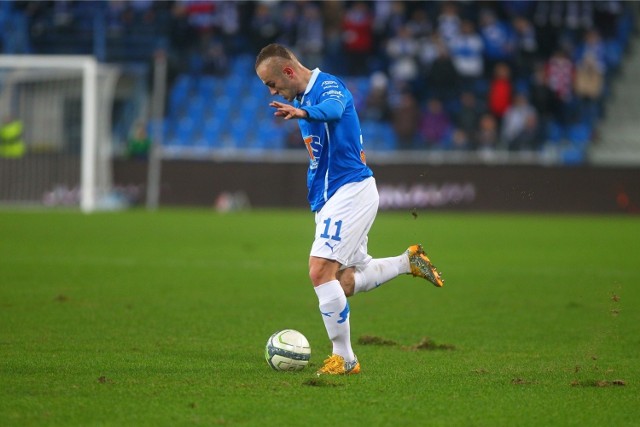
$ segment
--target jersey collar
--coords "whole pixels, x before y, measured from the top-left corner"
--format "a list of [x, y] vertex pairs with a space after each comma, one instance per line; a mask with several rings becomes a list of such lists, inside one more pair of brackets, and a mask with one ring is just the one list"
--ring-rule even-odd
[[314, 68], [316, 69], [312, 70], [312, 74], [306, 88], [304, 93], [300, 95], [299, 96], [299, 102], [302, 103], [304, 99], [304, 98], [310, 91], [314, 85], [320, 72], [320, 68]]

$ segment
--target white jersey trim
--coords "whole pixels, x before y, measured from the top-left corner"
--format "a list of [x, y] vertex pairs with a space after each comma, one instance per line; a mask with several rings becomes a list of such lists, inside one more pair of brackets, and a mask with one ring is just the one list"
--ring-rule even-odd
[[[327, 147], [323, 147], [323, 150], [327, 149], [328, 150], [328, 157], [327, 155], [328, 160], [327, 169], [325, 174], [324, 185], [324, 189], [323, 196], [325, 203], [328, 199], [329, 177], [329, 173], [331, 166], [331, 150]], [[330, 147], [331, 143], [331, 136], [328, 123], [325, 122], [324, 125], [327, 137], [327, 143]]]
[[321, 71], [319, 68], [314, 68], [316, 69], [312, 70], [312, 74], [304, 93], [302, 97], [301, 96], [300, 104], [302, 104], [304, 100], [304, 98], [310, 91], [314, 85]]

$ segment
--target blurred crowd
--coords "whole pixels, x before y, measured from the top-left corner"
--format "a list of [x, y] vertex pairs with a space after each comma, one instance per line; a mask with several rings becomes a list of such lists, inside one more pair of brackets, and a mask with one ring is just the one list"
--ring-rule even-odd
[[172, 77], [184, 73], [227, 76], [235, 56], [256, 54], [263, 45], [274, 42], [286, 44], [299, 54], [303, 64], [340, 75], [369, 78], [369, 87], [358, 108], [362, 119], [388, 123], [394, 128], [398, 148], [485, 149], [536, 150], [547, 139], [550, 126], [566, 127], [578, 122], [588, 124], [591, 138], [597, 138], [597, 121], [602, 118], [610, 81], [618, 70], [633, 24], [632, 3], [617, 1], [543, 1], [525, 0], [497, 1], [285, 1], [113, 0], [93, 2], [71, 1], [13, 1], [14, 8], [28, 17], [31, 51], [41, 50], [51, 35], [78, 27], [90, 28], [96, 21], [81, 16], [103, 16], [106, 38], [128, 40], [145, 33], [150, 41], [135, 60], [148, 60], [160, 52], [168, 56]]

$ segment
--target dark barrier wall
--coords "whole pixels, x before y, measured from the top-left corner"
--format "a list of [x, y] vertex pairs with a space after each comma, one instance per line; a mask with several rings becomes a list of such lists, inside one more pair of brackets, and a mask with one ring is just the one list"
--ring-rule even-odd
[[[409, 209], [527, 212], [594, 213], [640, 213], [640, 168], [564, 167], [551, 167], [522, 165], [502, 166], [472, 165], [394, 165], [372, 164], [380, 195], [381, 209]], [[222, 193], [245, 193], [253, 207], [306, 207], [306, 165], [302, 163], [282, 163], [186, 161], [173, 160], [162, 163], [161, 204], [165, 206], [212, 206]], [[114, 175], [117, 186], [138, 186], [144, 191], [147, 171], [144, 163], [120, 160], [115, 163]]]

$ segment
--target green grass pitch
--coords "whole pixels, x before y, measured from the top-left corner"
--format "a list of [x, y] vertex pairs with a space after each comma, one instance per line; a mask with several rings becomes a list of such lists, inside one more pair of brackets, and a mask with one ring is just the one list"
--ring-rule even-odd
[[[640, 419], [640, 219], [632, 217], [476, 214], [381, 212], [370, 234], [369, 251], [375, 258], [399, 254], [411, 243], [421, 242], [446, 279], [444, 289], [405, 275], [371, 292], [351, 298], [352, 342], [363, 367], [360, 376], [319, 378], [314, 373], [330, 349], [307, 273], [308, 252], [314, 230], [312, 213], [270, 210], [225, 214], [202, 210], [164, 210], [154, 213], [135, 211], [86, 215], [74, 212], [0, 211], [0, 426], [180, 426], [184, 425], [419, 426], [632, 426]], [[306, 335], [313, 349], [309, 368], [297, 373], [273, 372], [264, 361], [264, 346], [269, 335], [282, 328], [296, 328]]]

